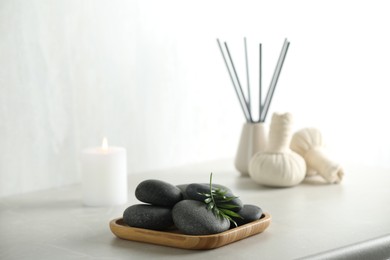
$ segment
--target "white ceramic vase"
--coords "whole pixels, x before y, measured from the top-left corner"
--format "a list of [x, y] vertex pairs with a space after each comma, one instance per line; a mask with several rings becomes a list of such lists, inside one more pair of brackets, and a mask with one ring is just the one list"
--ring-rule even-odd
[[235, 166], [238, 171], [244, 176], [249, 176], [248, 168], [249, 162], [254, 154], [265, 150], [267, 144], [268, 132], [267, 128], [265, 123], [245, 123], [243, 126], [239, 143], [235, 160]]

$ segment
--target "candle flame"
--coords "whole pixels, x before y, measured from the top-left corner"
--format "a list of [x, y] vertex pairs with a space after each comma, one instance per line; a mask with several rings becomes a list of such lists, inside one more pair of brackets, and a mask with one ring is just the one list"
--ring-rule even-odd
[[105, 151], [109, 150], [108, 149], [108, 142], [106, 137], [104, 137], [102, 141], [102, 149]]

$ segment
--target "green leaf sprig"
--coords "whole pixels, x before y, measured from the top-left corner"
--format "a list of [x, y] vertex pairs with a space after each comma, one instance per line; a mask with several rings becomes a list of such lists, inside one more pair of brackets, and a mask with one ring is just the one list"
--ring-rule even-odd
[[227, 196], [227, 191], [220, 188], [213, 189], [212, 184], [212, 173], [210, 173], [210, 193], [200, 193], [198, 194], [203, 195], [207, 198], [203, 201], [207, 204], [207, 209], [213, 212], [216, 217], [223, 219], [227, 219], [237, 227], [237, 223], [233, 219], [233, 217], [242, 218], [239, 214], [231, 210], [238, 207], [237, 205], [227, 203], [238, 197], [232, 196]]

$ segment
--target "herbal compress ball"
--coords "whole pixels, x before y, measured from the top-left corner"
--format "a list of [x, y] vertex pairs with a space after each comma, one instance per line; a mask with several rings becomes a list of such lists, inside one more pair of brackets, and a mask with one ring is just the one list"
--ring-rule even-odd
[[306, 165], [304, 159], [299, 155], [289, 149], [291, 137], [292, 116], [290, 113], [280, 114], [274, 113], [271, 121], [268, 146], [264, 152], [259, 152], [253, 156], [249, 164], [249, 175], [257, 183], [269, 186], [280, 187], [287, 187], [297, 185], [304, 179], [306, 172]]
[[295, 133], [292, 138], [290, 146], [292, 150], [301, 155], [304, 159], [307, 165], [308, 170], [315, 172], [321, 176], [329, 183], [340, 183], [343, 177], [344, 172], [340, 164], [334, 161], [329, 158], [325, 151], [325, 147], [323, 139], [321, 132], [317, 129], [313, 128], [304, 128]]

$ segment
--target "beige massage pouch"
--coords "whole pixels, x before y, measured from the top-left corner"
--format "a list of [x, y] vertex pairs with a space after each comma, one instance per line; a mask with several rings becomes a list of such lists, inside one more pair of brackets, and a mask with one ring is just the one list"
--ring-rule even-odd
[[249, 164], [249, 175], [257, 183], [269, 186], [280, 187], [287, 187], [299, 184], [304, 178], [306, 174], [306, 164], [302, 157], [296, 153], [290, 150], [289, 146], [292, 132], [292, 116], [290, 113], [280, 114], [274, 113], [271, 121], [268, 144], [265, 152], [256, 153], [252, 158]]
[[338, 183], [343, 179], [344, 172], [340, 164], [331, 160], [325, 152], [324, 144], [322, 135], [318, 129], [312, 128], [304, 128], [295, 133], [292, 138], [290, 146], [291, 149], [302, 156], [304, 158], [307, 165], [308, 172], [315, 172], [321, 176], [329, 183]]

